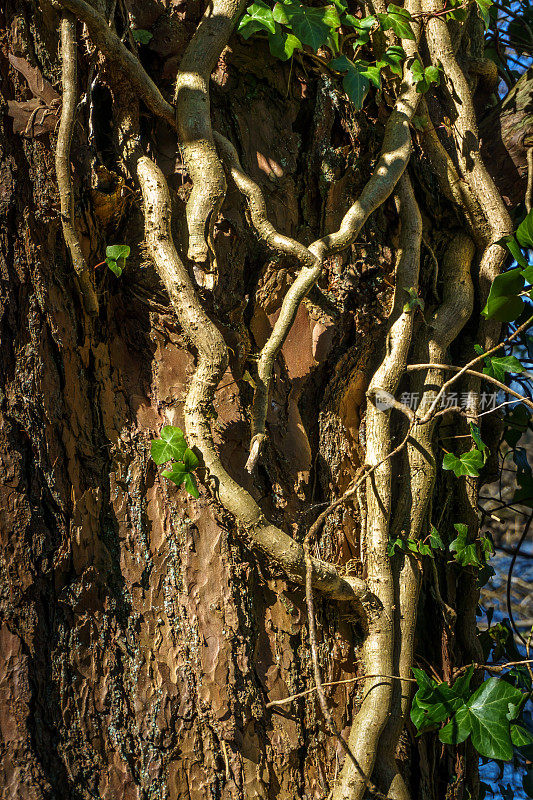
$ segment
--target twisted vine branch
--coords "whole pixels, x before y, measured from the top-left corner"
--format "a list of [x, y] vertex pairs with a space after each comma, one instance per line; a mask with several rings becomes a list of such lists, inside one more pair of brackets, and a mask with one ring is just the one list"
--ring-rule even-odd
[[179, 137], [183, 158], [193, 185], [186, 209], [189, 238], [188, 257], [195, 262], [206, 262], [209, 250], [214, 254], [212, 239], [213, 226], [225, 196], [226, 186], [224, 172], [215, 148], [210, 116], [209, 81], [217, 60], [246, 4], [245, 0], [213, 0], [208, 7], [197, 29], [182, 58], [176, 82], [175, 98]]

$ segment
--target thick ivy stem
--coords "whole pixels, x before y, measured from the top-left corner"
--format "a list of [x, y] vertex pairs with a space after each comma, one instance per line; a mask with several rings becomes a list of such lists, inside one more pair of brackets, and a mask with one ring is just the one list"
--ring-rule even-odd
[[[249, 493], [232, 478], [223, 467], [215, 447], [209, 421], [214, 393], [228, 365], [227, 348], [221, 334], [203, 309], [190, 278], [175, 248], [170, 231], [171, 203], [168, 187], [160, 169], [133, 144], [135, 137], [131, 124], [126, 118], [121, 125], [125, 156], [134, 170], [142, 191], [144, 211], [146, 247], [170, 299], [173, 308], [187, 338], [198, 354], [198, 361], [185, 402], [185, 420], [187, 435], [191, 446], [198, 448], [209, 474], [216, 484], [216, 493], [223, 506], [237, 518], [239, 532], [245, 541], [282, 568], [290, 579], [304, 586], [306, 571], [303, 547], [280, 529], [268, 522]], [[313, 560], [313, 587], [334, 599], [354, 602], [364, 625], [376, 602], [368, 592], [365, 582], [356, 578], [342, 578], [332, 564]]]
[[[453, 132], [457, 159], [462, 174], [472, 194], [481, 208], [484, 218], [477, 232], [483, 243], [484, 249], [480, 260], [479, 275], [482, 304], [486, 298], [493, 280], [502, 270], [507, 254], [505, 247], [497, 243], [501, 238], [513, 232], [512, 222], [499, 193], [483, 162], [480, 151], [477, 121], [471, 93], [466, 77], [457, 62], [452, 41], [446, 20], [443, 16], [430, 16], [427, 23], [427, 42], [433, 62], [442, 64], [443, 74], [449, 97], [449, 102], [454, 114]], [[498, 340], [500, 324], [489, 321], [481, 326], [482, 342], [486, 347]], [[442, 3], [438, 0], [423, 0], [423, 10], [431, 14], [442, 10]]]
[[[474, 295], [470, 269], [475, 250], [473, 241], [463, 233], [454, 236], [446, 251], [442, 264], [443, 300], [430, 322], [431, 338], [416, 348], [419, 358], [427, 353], [444, 361], [449, 345], [455, 340], [472, 312]], [[436, 472], [434, 432], [436, 422], [435, 418], [424, 424], [417, 423], [412, 427], [407, 445], [407, 458], [411, 485], [401, 490], [410, 492], [405, 531], [409, 539], [419, 540], [425, 532], [431, 511], [431, 502]], [[410, 677], [413, 661], [418, 599], [422, 572], [419, 560], [409, 554], [394, 557], [393, 573], [396, 585], [395, 601], [397, 608], [394, 649], [393, 673], [405, 678]], [[376, 768], [380, 777], [380, 785], [392, 800], [408, 800], [409, 793], [398, 771], [395, 759], [395, 749], [409, 708], [411, 695], [409, 683], [401, 682], [394, 686], [390, 717], [382, 737]], [[437, 371], [429, 370], [419, 382], [423, 409], [428, 409], [444, 379]]]
[[[302, 264], [300, 272], [283, 299], [281, 309], [270, 336], [262, 349], [258, 362], [258, 371], [252, 411], [253, 425], [252, 442], [264, 439], [269, 392], [275, 360], [283, 345], [295, 319], [301, 302], [319, 278], [325, 257], [343, 250], [353, 243], [370, 215], [383, 204], [393, 191], [407, 165], [411, 152], [411, 139], [410, 124], [420, 101], [410, 70], [406, 66], [399, 97], [387, 123], [380, 157], [375, 171], [356, 202], [352, 205], [342, 220], [339, 230], [315, 241], [303, 253], [292, 250]], [[407, 49], [414, 50], [412, 42], [403, 42]]]
[[[398, 191], [401, 226], [400, 248], [396, 274], [396, 288], [389, 322], [384, 356], [370, 383], [368, 391], [366, 464], [370, 466], [383, 462], [367, 481], [367, 524], [366, 539], [368, 584], [380, 599], [383, 609], [378, 622], [371, 628], [363, 646], [364, 672], [370, 675], [390, 675], [399, 673], [394, 672], [395, 584], [388, 551], [389, 531], [391, 512], [391, 486], [392, 464], [390, 459], [384, 461], [391, 448], [391, 409], [380, 404], [380, 392], [393, 395], [397, 389], [406, 366], [414, 324], [414, 309], [406, 308], [406, 287], [418, 288], [422, 223], [409, 178], [404, 174], [399, 182]], [[386, 762], [395, 774], [394, 752], [399, 731], [390, 729], [386, 742], [380, 743], [390, 719], [393, 696], [402, 687], [394, 688], [392, 680], [370, 678], [364, 683], [362, 703], [350, 731], [349, 745], [367, 775], [372, 773], [378, 752], [379, 765]], [[347, 760], [344, 765], [338, 787], [333, 794], [334, 800], [344, 800], [361, 797], [364, 788], [359, 776]], [[392, 783], [403, 784], [399, 775], [384, 775], [380, 767], [377, 771], [380, 788], [386, 792]], [[410, 608], [409, 615], [416, 614], [415, 609]]]
[[62, 79], [62, 106], [55, 158], [56, 172], [60, 198], [60, 212], [64, 238], [70, 253], [81, 295], [87, 313], [94, 316], [98, 314], [98, 302], [92, 276], [83, 254], [75, 223], [74, 189], [72, 184], [70, 154], [78, 99], [77, 86], [77, 65], [76, 18], [66, 10], [62, 16], [60, 29], [61, 35]]
[[183, 158], [193, 184], [186, 210], [189, 238], [188, 257], [195, 262], [206, 262], [210, 249], [213, 253], [212, 231], [226, 192], [226, 183], [223, 169], [217, 154], [214, 142], [210, 116], [209, 82], [211, 73], [245, 5], [244, 0], [212, 0], [183, 56], [176, 81], [176, 107], [179, 137]]

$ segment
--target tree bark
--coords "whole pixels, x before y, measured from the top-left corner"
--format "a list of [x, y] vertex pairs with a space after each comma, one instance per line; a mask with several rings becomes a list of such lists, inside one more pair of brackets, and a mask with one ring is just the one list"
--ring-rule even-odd
[[[150, 457], [150, 443], [164, 424], [183, 425], [183, 402], [197, 357], [186, 345], [151, 263], [146, 263], [138, 191], [116, 153], [110, 104], [121, 106], [121, 84], [110, 65], [88, 48], [78, 24], [80, 98], [71, 157], [76, 197], [75, 218], [87, 264], [93, 267], [104, 259], [106, 244], [128, 243], [132, 252], [121, 279], [101, 265], [94, 270], [100, 313], [95, 320], [85, 311], [62, 233], [54, 160], [58, 99], [38, 82], [42, 76], [60, 95], [57, 14], [49, 5], [12, 1], [0, 15], [2, 32], [0, 142], [1, 393], [0, 466], [1, 484], [0, 797], [6, 800], [140, 800], [269, 799], [320, 798], [330, 787], [344, 757], [326, 730], [312, 693], [285, 706], [267, 708], [268, 703], [311, 688], [313, 681], [303, 591], [235, 538], [235, 524], [200, 479], [201, 499], [196, 501], [161, 477]], [[297, 265], [288, 258], [267, 252], [248, 227], [240, 196], [231, 185], [214, 231], [220, 281], [213, 297], [203, 296], [230, 350], [231, 363], [216, 392], [214, 433], [224, 466], [253, 495], [269, 518], [299, 541], [327, 501], [344, 493], [362, 460], [361, 430], [366, 389], [391, 302], [398, 223], [392, 199], [376, 212], [351, 250], [330, 260], [317, 289], [303, 302], [276, 366], [268, 414], [269, 443], [255, 477], [245, 472], [250, 432], [249, 357], [265, 343]], [[342, 95], [296, 62], [279, 66], [262, 43], [245, 44], [234, 35], [212, 75], [212, 126], [235, 141], [244, 167], [265, 193], [270, 221], [280, 230], [306, 243], [336, 227], [372, 171], [380, 149], [387, 109], [371, 102], [364, 114], [355, 115]], [[127, 4], [136, 27], [154, 32], [140, 56], [170, 98], [177, 65], [202, 11], [198, 3], [168, 6], [155, 2]], [[323, 680], [343, 681], [357, 676], [362, 634], [355, 619], [338, 604], [317, 602]], [[170, 126], [145, 116], [156, 146], [155, 157], [173, 190], [175, 239], [186, 257], [185, 205], [190, 185]], [[361, 574], [360, 511], [353, 505], [338, 509], [324, 527], [315, 555]], [[518, 171], [523, 174], [523, 152], [513, 131], [531, 112], [522, 100], [510, 111], [505, 102], [490, 117]], [[336, 725], [346, 736], [358, 702], [357, 684], [342, 683], [327, 690]], [[399, 750], [412, 784], [422, 792], [435, 768], [403, 737]], [[508, 173], [507, 160], [487, 142], [494, 178]], [[432, 596], [422, 593], [422, 632], [436, 608]], [[448, 651], [444, 632], [439, 643], [418, 642], [420, 653]], [[427, 188], [414, 187], [427, 214]], [[518, 203], [517, 191], [505, 191], [512, 205]]]

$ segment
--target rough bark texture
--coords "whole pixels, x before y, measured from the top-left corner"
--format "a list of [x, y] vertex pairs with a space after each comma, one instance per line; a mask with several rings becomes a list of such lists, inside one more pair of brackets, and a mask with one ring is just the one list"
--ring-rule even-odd
[[[44, 4], [9, 2], [1, 13], [0, 91], [0, 267], [1, 273], [0, 524], [0, 798], [10, 799], [181, 800], [322, 797], [342, 759], [324, 728], [312, 695], [275, 710], [264, 705], [313, 685], [303, 594], [235, 540], [231, 522], [203, 488], [198, 502], [160, 477], [149, 457], [149, 443], [163, 424], [181, 424], [184, 395], [194, 364], [150, 264], [144, 263], [139, 195], [114, 154], [110, 99], [120, 102], [117, 78], [80, 44], [81, 93], [93, 90], [79, 110], [72, 151], [78, 227], [87, 264], [101, 262], [107, 244], [127, 242], [133, 251], [120, 281], [102, 266], [95, 271], [100, 317], [93, 323], [83, 310], [62, 236], [54, 162], [57, 98], [38, 82], [42, 74], [59, 93], [57, 14]], [[231, 186], [214, 233], [221, 279], [212, 303], [233, 359], [216, 395], [216, 434], [225, 467], [254, 494], [270, 518], [298, 539], [317, 515], [315, 504], [344, 492], [360, 462], [359, 430], [368, 369], [390, 301], [397, 221], [392, 200], [374, 215], [351, 251], [332, 260], [317, 292], [304, 302], [278, 361], [268, 417], [270, 441], [255, 479], [245, 473], [252, 389], [243, 377], [247, 355], [261, 347], [271, 329], [295, 264], [266, 254], [246, 225], [241, 199]], [[265, 192], [271, 221], [280, 231], [306, 242], [335, 227], [369, 175], [380, 146], [386, 114], [372, 103], [357, 118], [327, 80], [311, 77], [297, 64], [275, 65], [264, 44], [245, 45], [234, 37], [213, 74], [213, 125], [238, 145], [243, 166]], [[141, 56], [170, 97], [179, 59], [202, 13], [201, 3], [154, 3], [128, 3], [135, 25], [155, 33]], [[330, 603], [319, 604], [320, 652], [325, 682], [355, 677], [360, 635], [351, 618]], [[335, 513], [321, 535], [317, 556], [360, 570], [359, 515], [350, 507]], [[174, 193], [176, 238], [183, 246], [184, 206], [190, 187], [170, 129], [150, 119], [157, 147], [155, 155]], [[357, 689], [348, 683], [327, 690], [339, 729], [346, 732], [357, 703]], [[427, 789], [433, 765], [423, 759], [414, 767], [413, 783]]]

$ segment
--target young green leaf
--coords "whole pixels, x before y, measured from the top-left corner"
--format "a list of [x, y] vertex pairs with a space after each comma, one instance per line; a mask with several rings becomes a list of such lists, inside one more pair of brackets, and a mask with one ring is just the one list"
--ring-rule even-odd
[[178, 427], [170, 426], [164, 426], [161, 431], [161, 438], [152, 440], [151, 447], [151, 457], [158, 466], [171, 460], [181, 461], [187, 448], [187, 446], [183, 432]]
[[199, 494], [194, 476], [188, 469], [186, 464], [182, 462], [173, 462], [170, 470], [166, 470], [162, 472], [162, 476], [173, 482], [178, 487], [183, 483], [186, 489], [194, 498], [198, 499]]
[[498, 244], [504, 244], [509, 250], [519, 265], [525, 268], [528, 266], [528, 263], [524, 256], [516, 239], [514, 235], [509, 235], [498, 240]]
[[469, 685], [474, 671], [473, 667], [469, 667], [466, 673], [455, 681], [451, 687], [445, 682], [438, 683], [430, 677], [421, 669], [413, 668], [412, 670], [419, 687], [413, 699], [411, 714], [411, 720], [415, 725], [419, 734], [433, 727], [448, 718], [464, 704], [470, 693]]
[[372, 16], [359, 19], [350, 14], [345, 14], [341, 20], [343, 26], [347, 26], [355, 28], [358, 33], [358, 35], [353, 42], [354, 47], [358, 47], [367, 44], [370, 40], [370, 32], [377, 23], [376, 17]]
[[153, 37], [153, 35], [150, 31], [142, 29], [132, 29], [132, 35], [135, 41], [140, 44], [144, 45], [148, 44]]
[[533, 744], [533, 734], [528, 730], [519, 724], [513, 723], [510, 727], [511, 739], [514, 746], [519, 747], [528, 746]]
[[105, 261], [110, 270], [119, 277], [120, 277], [125, 266], [125, 262], [130, 253], [130, 247], [127, 245], [112, 245], [106, 247], [106, 257]]
[[411, 65], [410, 69], [416, 86], [416, 91], [419, 93], [426, 93], [429, 89], [431, 84], [440, 84], [440, 71], [438, 67], [433, 65], [426, 67], [423, 66], [419, 59], [415, 59]]
[[435, 527], [432, 524], [431, 526], [429, 538], [431, 548], [436, 549], [444, 550], [445, 546], [441, 537], [439, 533]]
[[485, 25], [485, 29], [488, 30], [490, 22], [490, 10], [493, 4], [493, 0], [476, 0], [480, 15], [483, 20]]
[[332, 31], [340, 26], [340, 20], [334, 6], [323, 8], [316, 8], [305, 6], [295, 2], [277, 2], [273, 10], [273, 18], [276, 22], [288, 26], [296, 37], [304, 44], [312, 48], [315, 52], [326, 43]]
[[506, 379], [506, 373], [520, 373], [524, 371], [524, 368], [520, 361], [514, 356], [507, 356], [503, 357], [487, 357], [486, 362], [487, 366], [483, 368], [483, 373], [504, 383]]
[[493, 551], [492, 543], [486, 535], [481, 535], [476, 541], [469, 541], [468, 534], [468, 527], [464, 524], [453, 524], [459, 536], [451, 542], [449, 549], [454, 553], [455, 560], [463, 567], [472, 566], [482, 570], [486, 565], [487, 560], [491, 555]]
[[199, 493], [194, 475], [191, 473], [186, 473], [184, 477], [184, 485], [187, 491], [190, 495], [196, 499], [200, 498], [199, 497]]
[[478, 426], [474, 423], [470, 423], [470, 430], [473, 441], [478, 450], [484, 453], [487, 451], [487, 445], [482, 441], [480, 431]]
[[470, 451], [459, 456], [449, 453], [444, 456], [443, 463], [443, 469], [453, 471], [456, 477], [466, 476], [477, 477], [484, 464], [484, 457], [482, 452], [474, 448]]
[[191, 449], [187, 448], [184, 453], [183, 457], [183, 461], [188, 471], [191, 472], [198, 467], [199, 461], [196, 455]]
[[287, 60], [292, 57], [295, 50], [302, 49], [302, 44], [298, 38], [291, 33], [284, 32], [280, 25], [276, 22], [276, 33], [273, 35], [269, 35], [269, 46], [271, 54], [277, 58], [283, 61]]
[[418, 307], [423, 311], [425, 306], [423, 298], [419, 297], [417, 289], [413, 287], [407, 288], [406, 286], [405, 290], [409, 296], [409, 300], [405, 303], [403, 308], [404, 312], [407, 312], [414, 309]]

